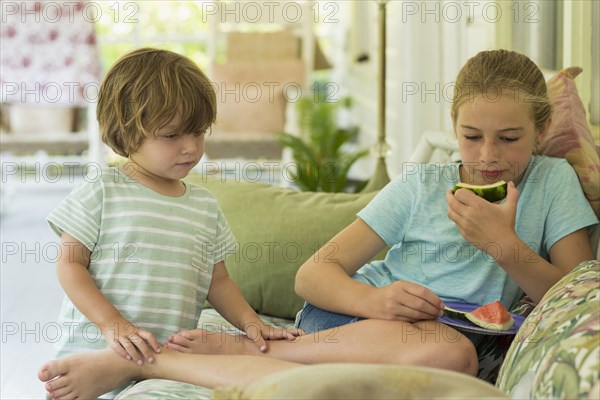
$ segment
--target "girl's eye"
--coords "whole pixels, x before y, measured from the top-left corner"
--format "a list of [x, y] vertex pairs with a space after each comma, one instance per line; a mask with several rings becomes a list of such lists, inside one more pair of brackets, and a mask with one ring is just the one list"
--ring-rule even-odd
[[172, 140], [174, 139], [179, 135], [175, 134], [168, 134], [170, 135], [165, 135], [164, 134], [163, 139], [168, 140]]
[[473, 141], [477, 140], [481, 137], [477, 135], [464, 135], [464, 137], [466, 140]]
[[511, 143], [509, 142], [514, 142], [518, 140], [518, 138], [514, 137], [505, 137], [501, 139], [505, 142]]

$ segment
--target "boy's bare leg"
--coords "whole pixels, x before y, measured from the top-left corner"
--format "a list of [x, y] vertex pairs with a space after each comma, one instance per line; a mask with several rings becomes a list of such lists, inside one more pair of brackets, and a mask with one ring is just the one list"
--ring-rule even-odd
[[38, 378], [45, 383], [44, 387], [50, 398], [73, 399], [78, 397], [83, 399], [96, 398], [101, 395], [134, 380], [138, 373], [135, 363], [124, 359], [111, 349], [106, 349], [100, 351], [78, 354], [61, 359], [50, 361], [44, 364], [38, 372]]
[[[474, 346], [466, 337], [450, 327], [435, 321], [423, 321], [415, 323], [396, 321], [372, 320], [363, 320], [358, 322], [299, 337], [295, 341], [278, 340], [268, 341], [269, 348], [266, 353], [260, 353], [254, 343], [236, 336], [198, 330], [190, 331], [174, 336], [167, 346], [175, 350], [209, 354], [240, 354], [264, 356], [305, 364], [329, 362], [350, 362], [381, 363], [428, 366], [453, 370], [473, 375], [477, 373], [477, 356]], [[177, 343], [186, 344], [187, 348], [178, 347]], [[184, 335], [194, 340], [185, 339]]]
[[48, 362], [41, 367], [37, 376], [45, 385], [49, 397], [63, 399], [83, 399], [94, 398], [132, 381], [155, 378], [168, 379], [210, 387], [225, 385], [243, 385], [275, 372], [300, 366], [286, 361], [246, 356], [216, 356], [178, 353], [165, 349], [156, 356], [154, 364], [146, 363], [141, 366], [122, 358], [111, 349], [100, 350], [100, 351], [78, 354], [61, 359]]

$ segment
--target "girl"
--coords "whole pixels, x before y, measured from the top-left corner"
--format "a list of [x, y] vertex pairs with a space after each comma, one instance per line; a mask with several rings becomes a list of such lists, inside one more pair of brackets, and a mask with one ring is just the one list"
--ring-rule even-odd
[[[353, 223], [333, 238], [323, 249], [329, 254], [332, 245], [337, 247], [336, 260], [316, 254], [301, 267], [296, 278], [296, 291], [309, 302], [299, 315], [300, 327], [313, 333], [297, 338], [294, 342], [270, 341], [268, 352], [262, 353], [249, 341], [214, 339], [200, 330], [184, 331], [170, 337], [166, 351], [157, 356], [157, 365], [135, 366], [106, 351], [49, 362], [40, 369], [39, 375], [51, 397], [93, 395], [99, 391], [87, 376], [103, 377], [103, 387], [119, 384], [115, 371], [129, 379], [160, 377], [204, 385], [243, 384], [277, 370], [297, 367], [298, 363], [347, 362], [410, 364], [450, 369], [474, 375], [478, 372], [475, 339], [435, 320], [443, 313], [444, 302], [457, 301], [479, 304], [500, 300], [508, 306], [524, 292], [537, 301], [561, 277], [581, 262], [592, 258], [586, 229], [598, 222], [583, 194], [576, 175], [566, 161], [533, 155], [537, 136], [548, 128], [551, 114], [544, 78], [537, 66], [525, 56], [509, 51], [499, 50], [480, 53], [468, 61], [459, 74], [456, 83], [451, 116], [462, 160], [448, 165], [421, 165], [415, 173], [399, 176], [378, 194]], [[499, 204], [491, 204], [467, 190], [450, 191], [458, 181], [481, 185], [500, 180], [509, 181], [507, 198]], [[368, 262], [386, 245], [391, 247], [384, 261]], [[237, 354], [226, 357], [191, 353]], [[239, 353], [263, 357], [239, 357]]]

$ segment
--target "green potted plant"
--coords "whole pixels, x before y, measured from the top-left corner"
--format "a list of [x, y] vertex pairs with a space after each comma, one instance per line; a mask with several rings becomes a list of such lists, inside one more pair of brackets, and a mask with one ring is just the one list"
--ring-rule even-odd
[[[346, 151], [344, 145], [354, 141], [358, 134], [359, 130], [357, 126], [342, 127], [338, 126], [338, 114], [340, 107], [351, 108], [351, 99], [347, 97], [337, 102], [328, 102], [322, 94], [313, 98], [304, 97], [297, 102], [299, 136], [284, 132], [280, 133], [280, 142], [284, 148], [290, 148], [295, 165], [292, 174], [292, 179], [301, 191], [339, 192], [348, 190], [351, 183], [348, 178], [348, 174], [351, 167], [357, 160], [368, 155], [369, 151], [365, 149], [357, 151]], [[354, 191], [360, 191], [366, 182], [353, 182]]]

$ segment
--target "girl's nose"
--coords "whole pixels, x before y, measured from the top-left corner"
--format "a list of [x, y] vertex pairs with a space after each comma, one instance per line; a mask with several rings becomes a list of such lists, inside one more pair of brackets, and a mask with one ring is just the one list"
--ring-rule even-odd
[[480, 151], [480, 161], [487, 164], [497, 162], [498, 160], [498, 148], [492, 140], [486, 140], [483, 144]]

